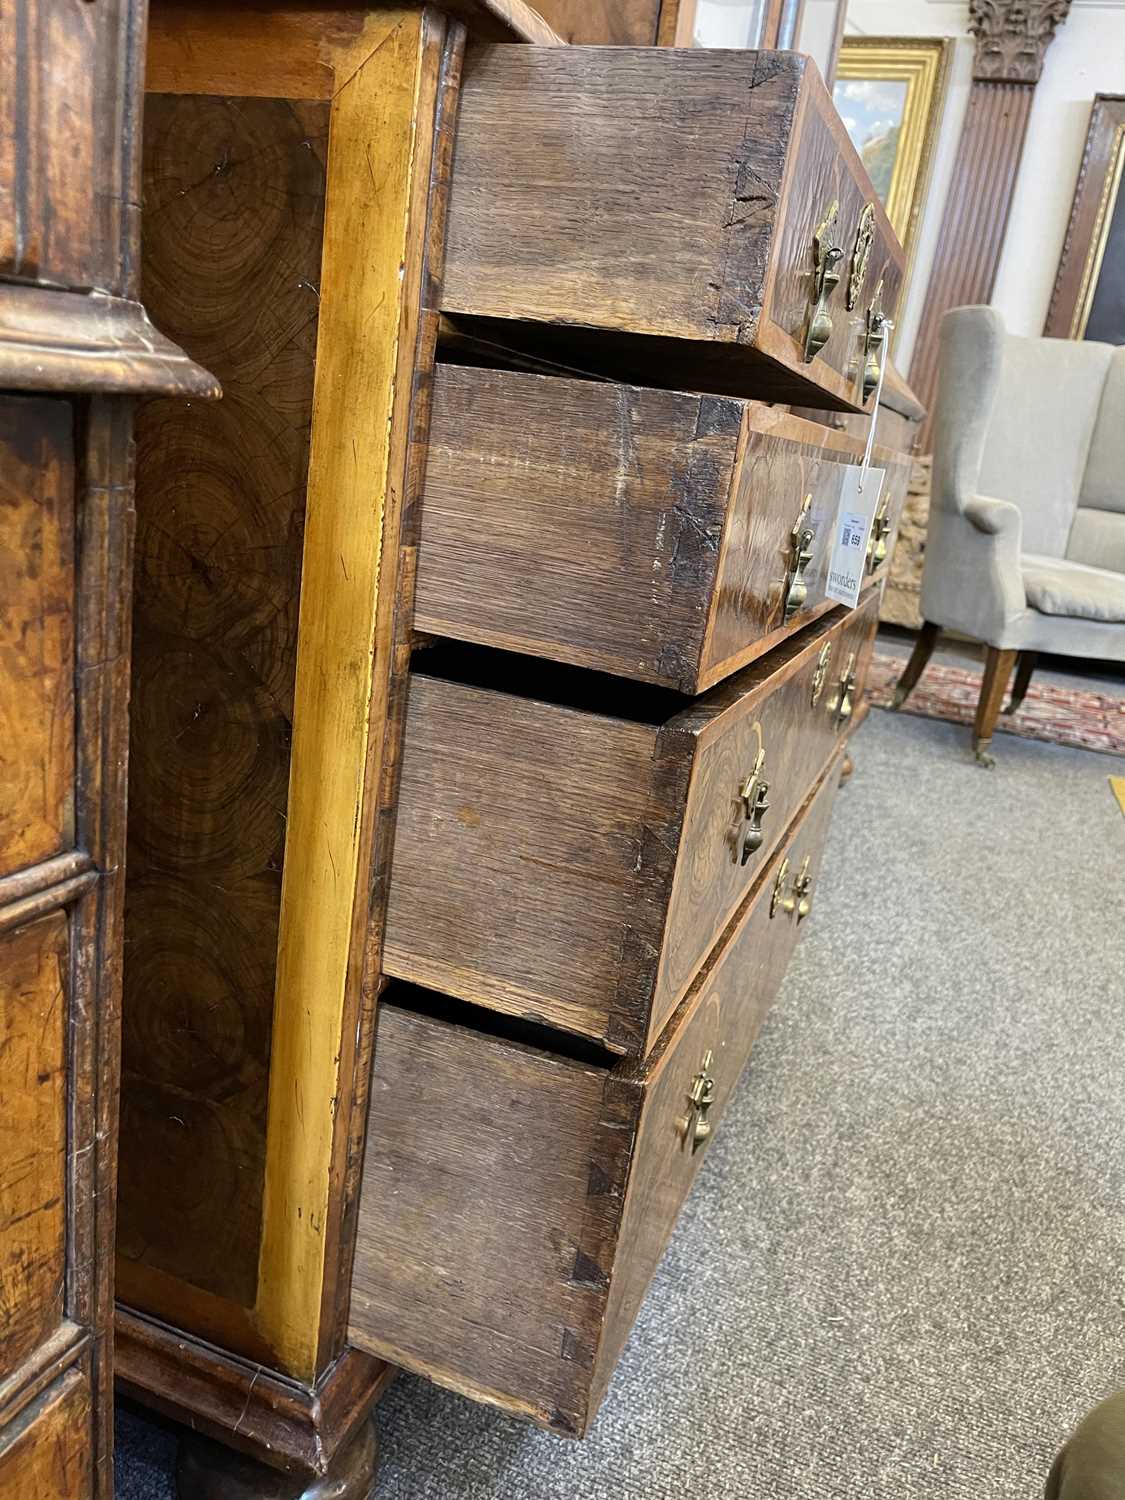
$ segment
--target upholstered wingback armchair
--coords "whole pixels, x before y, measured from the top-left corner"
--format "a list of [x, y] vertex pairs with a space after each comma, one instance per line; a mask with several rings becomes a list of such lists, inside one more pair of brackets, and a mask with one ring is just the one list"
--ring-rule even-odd
[[988, 750], [1008, 682], [1015, 670], [1009, 714], [1022, 703], [1039, 651], [1088, 658], [1125, 660], [1125, 349], [1096, 342], [1017, 337], [1006, 333], [1000, 314], [984, 306], [954, 309], [942, 319], [933, 458], [932, 491], [921, 595], [923, 628], [894, 698], [900, 707], [921, 675], [942, 627], [982, 640], [988, 649], [973, 734], [978, 761], [992, 765]]

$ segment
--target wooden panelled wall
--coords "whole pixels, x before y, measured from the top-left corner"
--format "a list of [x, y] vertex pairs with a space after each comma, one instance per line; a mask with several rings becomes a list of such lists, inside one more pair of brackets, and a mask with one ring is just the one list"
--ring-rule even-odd
[[919, 438], [921, 451], [929, 449], [937, 370], [940, 318], [952, 307], [989, 301], [1001, 253], [1034, 93], [1050, 42], [1070, 10], [1070, 0], [970, 0], [970, 30], [976, 41], [972, 88], [921, 318], [910, 371], [910, 386], [929, 412]]

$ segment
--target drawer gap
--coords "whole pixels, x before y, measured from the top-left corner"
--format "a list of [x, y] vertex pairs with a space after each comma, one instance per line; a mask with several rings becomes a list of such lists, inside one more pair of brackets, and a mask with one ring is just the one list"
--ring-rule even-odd
[[449, 1024], [467, 1028], [481, 1035], [514, 1045], [545, 1053], [592, 1068], [608, 1071], [623, 1061], [619, 1055], [584, 1037], [559, 1030], [531, 1019], [494, 1011], [448, 995], [406, 982], [398, 981], [390, 984], [380, 998], [380, 1005], [389, 1004], [410, 1013]]
[[574, 378], [621, 381], [674, 390], [684, 390], [777, 402], [813, 405], [822, 410], [855, 411], [854, 401], [840, 398], [813, 379], [807, 379], [748, 344], [717, 342], [594, 328], [577, 323], [541, 322], [447, 313], [443, 316], [438, 359], [447, 359], [453, 350], [461, 363], [471, 353], [493, 368], [544, 370], [547, 365]]
[[426, 643], [416, 651], [411, 665], [416, 673], [521, 698], [580, 710], [627, 722], [661, 725], [695, 700], [675, 691], [566, 664], [484, 646], [442, 639]]

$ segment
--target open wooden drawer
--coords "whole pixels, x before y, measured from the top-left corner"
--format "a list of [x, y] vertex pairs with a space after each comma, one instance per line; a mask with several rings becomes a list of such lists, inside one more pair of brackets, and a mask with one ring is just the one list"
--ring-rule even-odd
[[442, 307], [461, 332], [487, 339], [494, 363], [498, 345], [622, 379], [853, 410], [870, 410], [881, 347], [879, 317], [895, 318], [905, 258], [878, 196], [811, 59], [792, 51], [487, 45], [468, 49], [450, 193]]
[[351, 1300], [349, 1340], [389, 1361], [565, 1434], [584, 1434], [597, 1408], [681, 1207], [785, 971], [815, 884], [840, 770], [842, 749], [829, 766], [653, 1051], [643, 1062], [616, 1061], [591, 1045], [398, 984], [380, 1002]]
[[[697, 695], [835, 607], [826, 594], [835, 523], [844, 477], [862, 463], [864, 440], [761, 402], [442, 363], [435, 372], [433, 411], [423, 499], [414, 619], [419, 632], [513, 650]], [[911, 460], [879, 447], [872, 462], [886, 471], [866, 563], [866, 578], [879, 577], [891, 550]]]
[[579, 1034], [620, 1053], [643, 1054], [652, 1046], [847, 731], [863, 688], [877, 617], [878, 585], [872, 585], [854, 610], [829, 615], [696, 700], [519, 657], [439, 648], [416, 659], [407, 712], [384, 953], [386, 974], [460, 999]]

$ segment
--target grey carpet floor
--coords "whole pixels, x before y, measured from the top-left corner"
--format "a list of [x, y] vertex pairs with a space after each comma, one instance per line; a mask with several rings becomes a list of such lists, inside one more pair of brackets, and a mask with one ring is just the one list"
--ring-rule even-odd
[[[758, 1500], [1029, 1500], [1039, 1494], [1057, 1444], [1087, 1407], [1125, 1382], [1125, 821], [1105, 782], [1125, 762], [998, 735], [999, 768], [989, 774], [972, 763], [963, 729], [874, 710], [856, 742], [856, 775], [840, 794], [813, 918], [658, 1274], [590, 1439], [573, 1445], [403, 1377], [380, 1407], [380, 1500], [671, 1500], [708, 1496]], [[123, 1415], [118, 1463], [118, 1500], [170, 1500], [173, 1436], [132, 1413]]]

